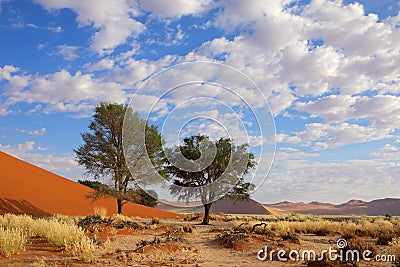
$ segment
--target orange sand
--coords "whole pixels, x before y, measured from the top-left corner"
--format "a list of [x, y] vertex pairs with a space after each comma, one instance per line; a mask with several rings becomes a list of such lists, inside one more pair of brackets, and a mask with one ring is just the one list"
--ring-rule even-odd
[[[11, 212], [19, 214], [29, 214], [33, 216], [43, 216], [47, 214], [84, 215], [94, 214], [94, 207], [104, 207], [108, 210], [108, 215], [115, 214], [117, 210], [116, 200], [111, 198], [104, 198], [94, 202], [86, 197], [92, 190], [92, 189], [23, 161], [2, 152], [0, 152], [0, 214]], [[175, 218], [180, 215], [174, 213], [132, 203], [126, 203], [123, 207], [123, 214], [127, 216], [151, 217], [164, 218]]]

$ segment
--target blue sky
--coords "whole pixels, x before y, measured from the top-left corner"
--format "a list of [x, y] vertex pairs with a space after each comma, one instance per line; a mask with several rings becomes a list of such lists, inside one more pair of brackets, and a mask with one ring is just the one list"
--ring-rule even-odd
[[[44, 0], [26, 1], [0, 0], [0, 150], [62, 175], [73, 180], [82, 179], [84, 170], [75, 164], [73, 150], [81, 144], [80, 133], [86, 131], [94, 108], [100, 101], [114, 101], [127, 104], [142, 83], [151, 75], [176, 64], [201, 60], [218, 62], [231, 66], [246, 75], [256, 83], [269, 104], [274, 115], [276, 134], [262, 136], [251, 122], [251, 110], [242, 110], [232, 104], [230, 95], [208, 95], [233, 107], [231, 113], [241, 113], [241, 121], [247, 123], [247, 135], [259, 157], [271, 157], [271, 140], [275, 139], [277, 148], [274, 162], [268, 177], [253, 195], [256, 200], [267, 203], [285, 200], [310, 202], [314, 200], [337, 203], [356, 198], [366, 200], [387, 197], [400, 197], [400, 2], [396, 0], [329, 1], [325, 0], [298, 1], [282, 0], [261, 1], [165, 0], [107, 1]], [[213, 116], [238, 135], [242, 129], [226, 117], [227, 111], [215, 104], [203, 104], [203, 110], [188, 108], [185, 112]], [[171, 111], [170, 107], [182, 101], [182, 95], [172, 94], [160, 103], [155, 122], [160, 124]], [[151, 90], [142, 90], [134, 107], [142, 113], [147, 111], [153, 100]], [[256, 110], [260, 98], [255, 88], [241, 88], [239, 94]], [[186, 133], [203, 130], [211, 135], [222, 131], [211, 122], [197, 121]], [[185, 97], [194, 99], [212, 90], [200, 87]], [[259, 164], [259, 180], [269, 170], [269, 164]], [[183, 126], [171, 122], [168, 128], [170, 134]], [[182, 110], [174, 115], [186, 118]], [[269, 109], [263, 106], [266, 118]], [[232, 85], [238, 76], [232, 75]], [[191, 79], [186, 73], [182, 79]], [[265, 149], [259, 153], [262, 144]]]

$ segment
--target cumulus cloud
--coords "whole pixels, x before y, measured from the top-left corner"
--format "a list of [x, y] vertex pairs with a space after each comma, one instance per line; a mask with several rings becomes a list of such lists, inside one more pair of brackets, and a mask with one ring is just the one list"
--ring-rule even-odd
[[74, 74], [64, 70], [50, 74], [35, 77], [25, 76], [10, 77], [10, 81], [17, 78], [23, 81], [19, 83], [11, 83], [7, 86], [13, 88], [5, 94], [5, 100], [3, 103], [3, 108], [6, 109], [15, 104], [24, 102], [26, 103], [45, 104], [45, 106], [40, 106], [46, 112], [85, 112], [92, 111], [94, 106], [101, 101], [122, 102], [126, 102], [126, 96], [124, 92], [118, 84], [104, 81], [95, 78], [90, 74], [83, 74], [79, 71]]
[[39, 3], [49, 10], [57, 10], [67, 8], [74, 10], [77, 14], [77, 20], [81, 26], [91, 26], [98, 30], [92, 38], [91, 48], [99, 53], [110, 52], [117, 46], [124, 43], [129, 37], [136, 36], [144, 31], [146, 27], [140, 22], [134, 19], [133, 17], [138, 16], [140, 12], [135, 1], [118, 1], [96, 0], [85, 1], [65, 0], [38, 0]]
[[306, 130], [303, 131], [296, 134], [304, 143], [308, 141], [312, 142], [315, 149], [323, 149], [334, 148], [344, 146], [349, 144], [353, 144], [367, 142], [375, 140], [379, 140], [393, 137], [387, 131], [374, 128], [374, 127], [363, 126], [356, 124], [342, 123], [336, 124], [332, 124], [313, 123], [305, 125]]
[[[225, 62], [242, 70], [254, 78], [270, 101], [276, 115], [283, 112], [293, 104], [297, 96], [319, 96], [329, 92], [333, 89], [339, 90], [341, 94], [352, 95], [378, 89], [381, 93], [398, 92], [400, 51], [398, 44], [400, 40], [400, 30], [389, 23], [379, 21], [375, 14], [364, 15], [363, 6], [357, 3], [346, 5], [339, 1], [316, 0], [298, 10], [286, 7], [287, 1], [236, 1], [222, 2], [222, 11], [215, 19], [213, 25], [222, 28], [229, 34], [235, 30], [239, 32], [231, 41], [223, 37], [205, 43], [198, 51], [201, 55], [222, 58]], [[280, 103], [275, 106], [274, 101]]]
[[57, 45], [58, 52], [57, 50], [56, 54], [61, 56], [63, 59], [68, 61], [72, 61], [78, 58], [78, 51], [79, 47], [76, 46], [60, 45], [58, 47]]
[[151, 12], [155, 16], [163, 18], [179, 18], [186, 15], [198, 15], [208, 10], [213, 4], [213, 0], [139, 0], [140, 6], [144, 9]]
[[391, 144], [384, 144], [386, 145], [380, 148], [380, 149], [373, 153], [372, 152], [372, 156], [385, 161], [392, 160], [397, 162], [400, 157], [400, 146], [396, 146]]
[[391, 132], [385, 129], [381, 129], [370, 126], [364, 126], [357, 124], [353, 124], [345, 122], [340, 123], [327, 124], [323, 123], [310, 123], [305, 125], [305, 129], [302, 131], [289, 134], [280, 133], [274, 136], [277, 143], [298, 144], [309, 146], [317, 150], [337, 148], [351, 144], [363, 143], [373, 141], [385, 139], [394, 137]]
[[6, 65], [2, 67], [0, 67], [0, 79], [10, 80], [12, 76], [11, 75], [11, 74], [19, 71], [20, 70], [19, 68], [12, 65]]
[[380, 129], [387, 129], [388, 132], [399, 129], [400, 125], [396, 122], [400, 121], [400, 97], [393, 95], [376, 95], [372, 97], [364, 96], [334, 95], [320, 98], [314, 101], [306, 102], [308, 103], [300, 102], [298, 103], [296, 108], [301, 111], [306, 111], [313, 117], [321, 117], [325, 122], [330, 123], [345, 122], [354, 119], [365, 119], [369, 121], [371, 125]]

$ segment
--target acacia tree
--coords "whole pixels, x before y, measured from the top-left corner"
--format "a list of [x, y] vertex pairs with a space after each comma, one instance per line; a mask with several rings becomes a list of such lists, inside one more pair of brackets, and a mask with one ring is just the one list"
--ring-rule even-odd
[[[227, 196], [236, 201], [250, 198], [249, 192], [254, 188], [253, 184], [244, 181], [244, 177], [252, 169], [256, 166], [253, 153], [247, 152], [248, 145], [246, 144], [235, 146], [229, 138], [221, 138], [213, 143], [207, 136], [198, 134], [184, 139], [183, 144], [169, 151], [169, 156], [166, 160], [167, 164], [167, 174], [174, 180], [170, 188], [170, 192], [181, 200], [200, 199], [204, 207], [204, 216], [202, 224], [209, 224], [209, 215], [212, 204], [222, 197]], [[189, 160], [178, 166], [175, 162]], [[207, 163], [211, 156], [212, 162]], [[186, 159], [182, 160], [182, 155]]]
[[[122, 207], [127, 201], [140, 202], [140, 194], [134, 194], [132, 188], [135, 187], [134, 182], [137, 176], [147, 171], [148, 165], [144, 164], [140, 164], [145, 157], [149, 157], [153, 163], [157, 163], [157, 158], [162, 147], [162, 138], [158, 131], [157, 127], [153, 125], [149, 126], [145, 119], [140, 118], [139, 114], [126, 105], [122, 104], [101, 102], [95, 109], [93, 118], [88, 127], [90, 131], [81, 134], [84, 144], [74, 150], [77, 162], [85, 167], [87, 174], [97, 179], [101, 177], [110, 178], [113, 186], [102, 186], [96, 189], [91, 197], [96, 198], [108, 195], [116, 198], [117, 204], [118, 214], [122, 214]], [[123, 132], [124, 118], [126, 123], [132, 130], [131, 134], [137, 136], [143, 132], [145, 143], [130, 150], [130, 163], [134, 168], [129, 169], [124, 155]]]

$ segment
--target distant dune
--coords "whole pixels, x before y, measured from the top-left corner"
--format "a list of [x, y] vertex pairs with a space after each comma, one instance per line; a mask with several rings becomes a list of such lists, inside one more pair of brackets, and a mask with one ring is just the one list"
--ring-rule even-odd
[[268, 208], [263, 205], [252, 199], [246, 200], [239, 202], [235, 203], [229, 198], [226, 197], [216, 202], [211, 208], [211, 212], [217, 213], [220, 212], [227, 214], [252, 214], [269, 215], [274, 214]]
[[368, 202], [360, 200], [351, 200], [343, 204], [335, 205], [328, 203], [313, 202], [307, 203], [300, 202], [296, 203], [286, 201], [273, 204], [265, 204], [267, 207], [279, 210], [284, 213], [293, 212], [304, 214], [327, 215], [368, 215], [372, 216], [381, 215], [400, 215], [400, 199], [394, 198], [386, 198], [384, 199], [379, 199]]
[[[23, 161], [2, 152], [0, 152], [0, 214], [8, 213], [23, 214], [27, 214], [40, 217], [54, 214], [77, 215], [86, 215], [93, 214], [95, 207], [106, 207], [109, 215], [117, 213], [116, 199], [104, 198], [94, 202], [86, 197], [92, 190], [92, 189]], [[123, 214], [129, 216], [168, 218], [174, 218], [179, 215], [175, 213], [136, 204], [132, 203], [128, 203], [123, 206]]]
[[[265, 215], [276, 214], [275, 210], [267, 207], [252, 199], [246, 200], [240, 202], [234, 203], [231, 199], [227, 198], [222, 198], [222, 199], [213, 204], [210, 211], [214, 213], [235, 214], [256, 214]], [[203, 206], [199, 201], [191, 205], [198, 205], [194, 207], [183, 207], [182, 203], [179, 202], [180, 206], [174, 206], [175, 203], [165, 201], [158, 203], [157, 208], [180, 213], [200, 213], [204, 212]]]

